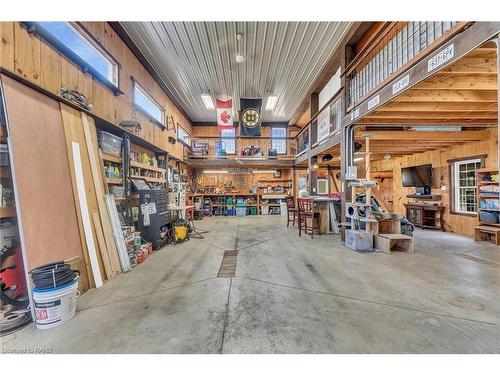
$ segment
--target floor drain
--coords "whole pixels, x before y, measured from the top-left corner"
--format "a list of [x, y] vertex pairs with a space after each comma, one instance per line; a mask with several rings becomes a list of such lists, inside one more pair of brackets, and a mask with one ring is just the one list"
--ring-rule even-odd
[[231, 250], [229, 251], [225, 251], [224, 254], [220, 267], [217, 277], [219, 278], [223, 278], [234, 277], [235, 275], [236, 268], [237, 264], [237, 256], [238, 252], [235, 250]]

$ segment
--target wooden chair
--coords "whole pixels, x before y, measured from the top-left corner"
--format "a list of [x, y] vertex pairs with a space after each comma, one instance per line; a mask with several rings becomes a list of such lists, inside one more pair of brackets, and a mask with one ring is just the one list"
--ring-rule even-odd
[[[319, 232], [320, 225], [319, 220], [320, 220], [318, 212], [315, 212], [315, 207], [314, 200], [309, 198], [298, 198], [298, 216], [299, 236], [300, 238], [302, 229], [304, 229], [305, 234], [310, 233], [311, 237], [312, 239], [315, 228]], [[308, 218], [312, 224], [309, 227], [308, 223]]]
[[288, 228], [291, 221], [293, 226], [297, 223], [298, 223], [298, 210], [295, 206], [294, 196], [287, 196], [285, 199], [287, 207], [287, 226]]

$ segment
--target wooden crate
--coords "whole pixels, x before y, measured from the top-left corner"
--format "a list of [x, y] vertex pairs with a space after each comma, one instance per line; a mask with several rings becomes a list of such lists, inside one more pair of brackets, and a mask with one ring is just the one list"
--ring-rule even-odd
[[413, 237], [408, 236], [400, 234], [381, 234], [374, 236], [374, 247], [378, 250], [382, 251], [389, 254], [393, 251], [403, 251], [409, 253], [414, 253], [414, 248]]

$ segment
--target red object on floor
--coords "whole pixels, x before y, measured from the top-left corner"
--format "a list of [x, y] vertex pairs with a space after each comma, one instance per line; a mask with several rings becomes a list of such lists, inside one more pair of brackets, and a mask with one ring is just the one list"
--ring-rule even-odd
[[27, 289], [26, 282], [24, 274], [24, 266], [20, 247], [17, 247], [14, 254], [15, 255], [6, 258], [0, 268], [9, 267], [0, 273], [0, 280], [4, 281], [7, 288], [14, 286], [17, 286], [17, 289], [12, 297], [16, 299], [21, 296], [27, 294]]

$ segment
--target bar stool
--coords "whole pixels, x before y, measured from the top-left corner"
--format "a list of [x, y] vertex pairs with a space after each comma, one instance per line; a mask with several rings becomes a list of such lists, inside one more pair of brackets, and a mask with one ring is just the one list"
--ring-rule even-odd
[[[319, 232], [320, 225], [319, 220], [320, 220], [319, 213], [314, 210], [315, 206], [314, 204], [314, 200], [309, 198], [298, 198], [298, 216], [299, 236], [300, 238], [302, 229], [303, 227], [305, 234], [310, 233], [312, 239], [315, 228]], [[309, 218], [311, 222], [311, 226], [307, 224]]]
[[297, 222], [298, 224], [298, 210], [295, 206], [294, 196], [287, 196], [285, 199], [286, 203], [287, 215], [287, 227], [289, 227], [289, 223], [292, 222], [293, 227]]

